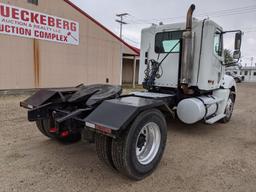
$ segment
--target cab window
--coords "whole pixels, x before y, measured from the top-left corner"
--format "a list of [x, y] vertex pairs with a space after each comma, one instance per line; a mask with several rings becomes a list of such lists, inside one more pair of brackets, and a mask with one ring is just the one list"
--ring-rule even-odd
[[222, 35], [221, 32], [217, 31], [214, 36], [214, 53], [218, 56], [222, 56], [223, 47], [222, 43], [223, 45], [222, 41], [223, 43], [222, 39]]
[[180, 51], [180, 44], [179, 42], [182, 37], [182, 35], [183, 31], [173, 31], [169, 32], [161, 32], [156, 34], [155, 39], [155, 52], [158, 53], [169, 53], [172, 49], [172, 53], [179, 53]]

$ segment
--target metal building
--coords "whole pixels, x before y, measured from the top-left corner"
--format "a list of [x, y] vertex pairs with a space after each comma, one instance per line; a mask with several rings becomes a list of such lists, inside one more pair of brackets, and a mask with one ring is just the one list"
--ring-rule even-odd
[[244, 81], [247, 82], [256, 82], [256, 67], [254, 66], [248, 66], [246, 67], [247, 66], [243, 67], [240, 69], [240, 75], [243, 75], [244, 77]]
[[[0, 90], [13, 89], [23, 89], [53, 87], [65, 87], [74, 86], [81, 83], [89, 84], [96, 83], [122, 84], [122, 74], [125, 74], [125, 81], [136, 81], [136, 62], [139, 51], [122, 40], [105, 27], [76, 6], [68, 0], [0, 0], [0, 83]], [[131, 70], [126, 71], [127, 67]]]

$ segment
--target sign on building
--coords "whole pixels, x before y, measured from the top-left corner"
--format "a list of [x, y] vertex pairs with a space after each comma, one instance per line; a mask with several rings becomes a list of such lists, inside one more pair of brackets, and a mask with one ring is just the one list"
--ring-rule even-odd
[[74, 21], [61, 18], [21, 8], [1, 3], [0, 4], [0, 34], [12, 35], [22, 37], [32, 38], [57, 42], [66, 44], [79, 45], [79, 23]]

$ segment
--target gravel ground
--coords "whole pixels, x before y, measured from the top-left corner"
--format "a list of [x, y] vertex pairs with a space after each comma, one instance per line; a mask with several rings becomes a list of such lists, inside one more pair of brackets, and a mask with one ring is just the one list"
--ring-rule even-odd
[[48, 139], [39, 133], [36, 128], [34, 123], [29, 123], [26, 119], [26, 110], [19, 108], [19, 101], [25, 98], [24, 96], [10, 96], [0, 97], [0, 191], [14, 191], [23, 192], [33, 191], [54, 192], [58, 191], [73, 192], [84, 191], [88, 192], [105, 191], [119, 192], [120, 191], [131, 192], [156, 191], [205, 192], [256, 192], [256, 104], [255, 100], [256, 90], [256, 84], [243, 84], [239, 84], [239, 91], [235, 110], [231, 122], [227, 124], [218, 123], [212, 126], [199, 123], [193, 126], [187, 126], [173, 120], [169, 121], [169, 125], [167, 147], [162, 160], [158, 168], [151, 176], [140, 182], [134, 182], [127, 179], [112, 171], [102, 164], [97, 158], [94, 145], [80, 142], [72, 145], [64, 145]]

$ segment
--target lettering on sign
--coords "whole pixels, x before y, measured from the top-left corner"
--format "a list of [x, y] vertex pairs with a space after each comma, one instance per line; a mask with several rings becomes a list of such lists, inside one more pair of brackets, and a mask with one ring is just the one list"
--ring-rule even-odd
[[53, 16], [25, 9], [5, 4], [0, 3], [0, 34], [12, 35], [22, 37], [32, 38], [51, 41], [68, 44], [77, 45], [79, 44], [79, 23], [74, 21]]

